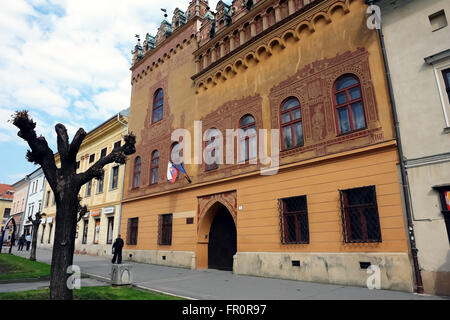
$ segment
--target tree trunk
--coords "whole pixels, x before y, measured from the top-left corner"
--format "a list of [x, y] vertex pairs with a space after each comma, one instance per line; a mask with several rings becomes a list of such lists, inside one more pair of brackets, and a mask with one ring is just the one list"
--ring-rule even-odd
[[75, 245], [75, 237], [77, 221], [78, 197], [78, 190], [69, 189], [71, 183], [69, 182], [65, 190], [60, 193], [60, 197], [56, 198], [57, 211], [56, 218], [55, 235], [52, 256], [51, 272], [50, 291], [51, 300], [73, 300], [73, 292], [67, 285], [67, 281], [71, 274], [67, 273], [68, 267], [73, 265], [73, 257]]
[[37, 239], [40, 222], [40, 221], [36, 223], [33, 223], [32, 236], [31, 251], [30, 256], [30, 260], [32, 261], [36, 261], [36, 255]]

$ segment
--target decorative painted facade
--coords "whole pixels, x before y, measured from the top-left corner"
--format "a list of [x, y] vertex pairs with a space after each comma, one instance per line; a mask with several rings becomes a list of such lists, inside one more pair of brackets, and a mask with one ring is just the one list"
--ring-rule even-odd
[[[134, 58], [131, 77], [132, 87], [129, 127], [137, 136], [136, 153], [129, 158], [126, 170], [121, 228], [126, 242], [123, 255], [130, 260], [190, 268], [223, 268], [236, 273], [347, 285], [366, 286], [369, 265], [381, 268], [381, 287], [387, 289], [413, 291], [414, 282], [408, 247], [398, 172], [398, 156], [381, 50], [376, 31], [366, 28], [366, 6], [363, 0], [345, 0], [233, 1], [230, 5], [219, 2], [215, 13], [208, 9], [207, 2], [192, 0], [189, 5], [186, 23], [158, 42], [154, 49]], [[230, 150], [247, 149], [242, 162], [226, 163], [224, 154], [214, 155], [215, 165], [183, 162], [192, 184], [181, 174], [173, 184], [166, 181], [166, 170], [176, 144], [171, 140], [172, 132], [181, 128], [189, 130], [192, 149], [185, 149], [178, 155], [194, 157], [210, 146], [211, 140], [203, 139], [211, 128], [224, 134], [227, 129], [254, 128], [258, 134], [257, 140], [238, 136]], [[273, 156], [272, 146], [279, 145], [279, 167], [276, 175], [261, 175], [268, 164], [249, 161], [262, 150], [260, 140], [267, 141], [267, 152]], [[267, 139], [259, 135], [260, 128], [268, 130]], [[280, 140], [275, 139], [276, 133], [279, 129]]]

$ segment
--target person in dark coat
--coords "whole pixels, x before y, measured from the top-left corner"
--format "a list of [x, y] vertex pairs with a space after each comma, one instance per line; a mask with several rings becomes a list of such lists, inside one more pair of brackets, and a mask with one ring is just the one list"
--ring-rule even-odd
[[112, 247], [112, 251], [113, 255], [112, 263], [114, 264], [116, 261], [117, 259], [117, 264], [121, 264], [122, 260], [122, 249], [124, 245], [124, 242], [120, 234], [119, 234]]
[[23, 251], [23, 247], [25, 243], [26, 239], [25, 241], [25, 234], [21, 234], [23, 235], [19, 238], [18, 243], [18, 251]]

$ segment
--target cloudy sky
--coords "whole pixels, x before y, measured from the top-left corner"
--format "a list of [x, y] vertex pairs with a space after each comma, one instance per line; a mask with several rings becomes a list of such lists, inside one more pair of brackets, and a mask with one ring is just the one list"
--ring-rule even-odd
[[[140, 34], [142, 38], [146, 33], [155, 34], [163, 15], [159, 8], [166, 8], [171, 20], [171, 14], [177, 6], [185, 12], [190, 0], [4, 0], [0, 0], [0, 148], [2, 155], [0, 162], [0, 183], [14, 183], [38, 168], [24, 160], [27, 146], [17, 135], [17, 130], [8, 121], [15, 110], [27, 109], [37, 124], [37, 133], [44, 135], [54, 151], [56, 139], [53, 126], [58, 123], [64, 123], [72, 136], [80, 126], [89, 131], [119, 111], [129, 107], [131, 87], [130, 82], [131, 51], [136, 41], [134, 34]], [[210, 7], [214, 9], [218, 0], [209, 0]]]

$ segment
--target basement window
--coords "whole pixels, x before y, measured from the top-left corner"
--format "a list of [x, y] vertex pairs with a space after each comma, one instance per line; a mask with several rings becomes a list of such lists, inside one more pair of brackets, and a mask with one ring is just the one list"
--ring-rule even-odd
[[441, 29], [447, 26], [448, 24], [444, 10], [441, 10], [429, 16], [429, 18], [431, 26], [433, 32]]

